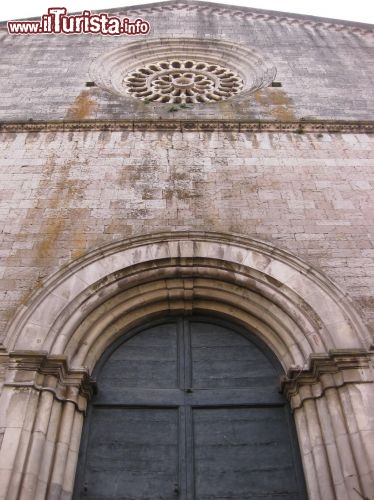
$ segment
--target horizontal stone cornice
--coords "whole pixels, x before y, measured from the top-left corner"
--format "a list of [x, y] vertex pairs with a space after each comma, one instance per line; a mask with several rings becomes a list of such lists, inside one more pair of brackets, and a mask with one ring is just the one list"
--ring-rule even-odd
[[259, 133], [263, 132], [294, 133], [300, 134], [307, 133], [374, 133], [374, 121], [357, 121], [311, 120], [287, 121], [269, 121], [213, 120], [180, 120], [174, 119], [162, 120], [94, 120], [72, 121], [59, 120], [49, 121], [8, 121], [0, 122], [0, 132], [52, 132], [65, 131], [69, 132], [80, 131], [127, 131], [131, 132], [142, 131], [156, 132], [160, 131], [181, 132], [197, 131], [204, 132], [220, 131], [225, 132], [248, 132]]

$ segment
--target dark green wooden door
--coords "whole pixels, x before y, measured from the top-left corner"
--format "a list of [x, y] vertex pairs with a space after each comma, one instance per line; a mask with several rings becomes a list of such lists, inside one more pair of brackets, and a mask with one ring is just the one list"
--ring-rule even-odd
[[97, 369], [98, 393], [91, 407], [82, 446], [75, 498], [104, 500], [108, 499], [155, 500], [291, 499], [298, 500], [305, 498], [301, 469], [298, 460], [297, 447], [286, 403], [277, 391], [279, 374], [278, 368], [270, 353], [251, 336], [224, 323], [191, 317], [171, 319], [125, 336], [104, 355]]

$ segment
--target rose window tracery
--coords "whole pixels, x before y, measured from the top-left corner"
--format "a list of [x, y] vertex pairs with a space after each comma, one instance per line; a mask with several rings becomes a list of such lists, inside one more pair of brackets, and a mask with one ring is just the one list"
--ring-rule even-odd
[[146, 101], [153, 101], [165, 103], [178, 103], [213, 102], [226, 99], [241, 91], [243, 84], [241, 77], [231, 70], [217, 64], [211, 64], [206, 62], [189, 60], [175, 60], [153, 63], [134, 70], [124, 79], [124, 86], [129, 94]]

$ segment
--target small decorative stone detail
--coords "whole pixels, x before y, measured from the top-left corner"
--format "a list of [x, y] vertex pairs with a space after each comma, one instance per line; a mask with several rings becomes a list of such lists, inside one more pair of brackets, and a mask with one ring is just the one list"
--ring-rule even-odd
[[226, 99], [239, 92], [243, 87], [243, 80], [233, 71], [217, 64], [211, 64], [206, 62], [189, 60], [173, 60], [171, 61], [162, 61], [139, 68], [129, 74], [124, 80], [125, 87], [130, 94], [145, 101], [155, 101], [165, 103], [199, 103], [220, 101]]

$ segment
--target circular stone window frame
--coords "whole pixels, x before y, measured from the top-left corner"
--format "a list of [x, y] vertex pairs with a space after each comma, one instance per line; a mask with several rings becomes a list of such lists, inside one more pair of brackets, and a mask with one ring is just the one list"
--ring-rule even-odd
[[[276, 75], [276, 68], [261, 55], [247, 46], [230, 41], [210, 38], [163, 38], [147, 39], [129, 43], [98, 57], [91, 65], [89, 70], [90, 78], [98, 86], [116, 95], [133, 100], [147, 100], [147, 95], [142, 98], [133, 96], [126, 86], [126, 79], [134, 72], [150, 65], [166, 61], [170, 63], [174, 61], [192, 61], [209, 65], [216, 65], [234, 73], [243, 81], [240, 90], [229, 96], [221, 96], [225, 99], [242, 100], [261, 88], [271, 85]], [[165, 104], [165, 102], [150, 99], [155, 104]], [[207, 99], [208, 103], [213, 103], [221, 100], [215, 99]], [[166, 104], [171, 104], [178, 101], [169, 100]]]

